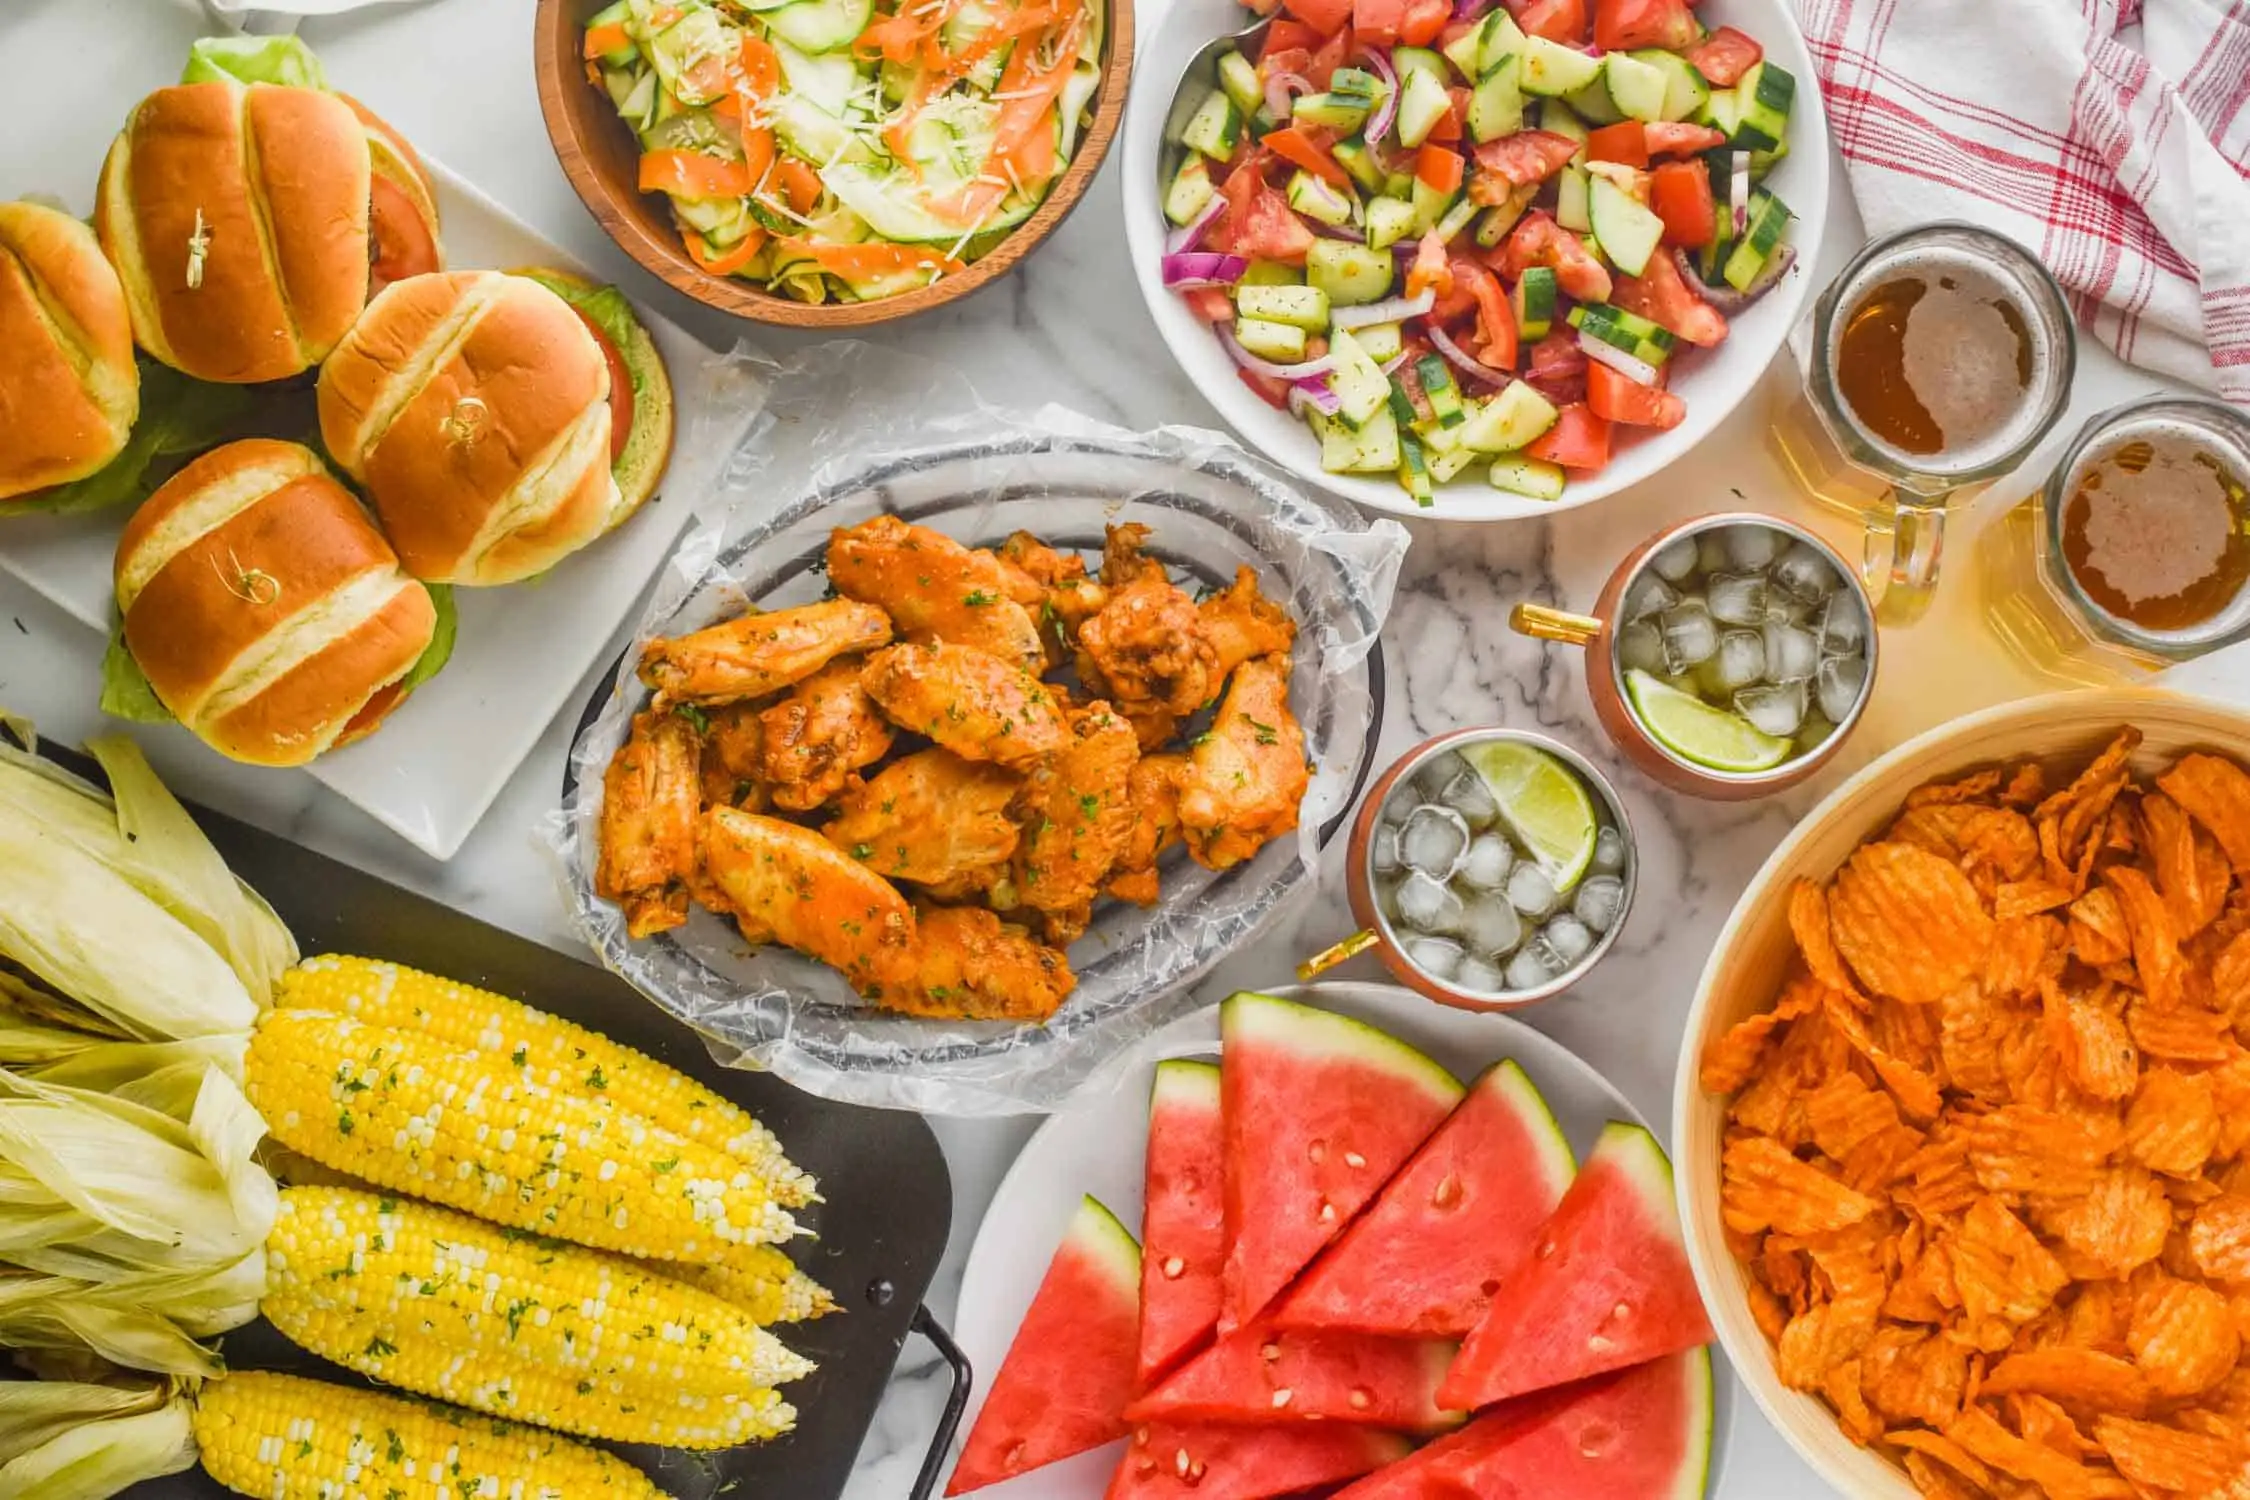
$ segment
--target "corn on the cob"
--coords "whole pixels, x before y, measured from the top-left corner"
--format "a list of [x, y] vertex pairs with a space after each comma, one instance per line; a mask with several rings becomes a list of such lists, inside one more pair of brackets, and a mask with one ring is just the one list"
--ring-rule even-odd
[[414, 1031], [369, 1026], [334, 1013], [279, 1009], [261, 1017], [245, 1066], [245, 1089], [277, 1139], [316, 1161], [385, 1188], [409, 1192], [508, 1226], [630, 1255], [665, 1260], [718, 1262], [735, 1246], [786, 1240], [797, 1231], [792, 1217], [769, 1198], [764, 1182], [733, 1157], [661, 1129], [637, 1114], [549, 1088], [489, 1054], [458, 1050]]
[[718, 1295], [762, 1325], [814, 1320], [837, 1310], [837, 1304], [829, 1291], [798, 1268], [784, 1253], [772, 1246], [752, 1246], [730, 1253], [728, 1260], [719, 1265], [666, 1267], [680, 1280]]
[[276, 1003], [285, 1007], [339, 1012], [371, 1025], [420, 1031], [458, 1048], [502, 1056], [552, 1089], [597, 1088], [618, 1107], [637, 1113], [680, 1136], [728, 1152], [764, 1178], [776, 1203], [799, 1208], [817, 1199], [816, 1181], [788, 1160], [778, 1140], [748, 1112], [676, 1070], [590, 1030], [496, 993], [388, 962], [348, 956], [325, 955], [307, 960], [283, 975]]
[[668, 1500], [666, 1492], [621, 1459], [553, 1433], [418, 1402], [290, 1375], [245, 1372], [206, 1384], [197, 1400], [192, 1426], [204, 1468], [216, 1481], [254, 1500], [337, 1500], [341, 1497], [435, 1497], [504, 1500]]
[[786, 1431], [793, 1414], [771, 1388], [810, 1373], [813, 1367], [716, 1295], [672, 1281], [649, 1265], [501, 1229], [425, 1204], [348, 1189], [289, 1189], [267, 1248], [269, 1285], [260, 1309], [281, 1334], [314, 1353], [388, 1384], [585, 1436], [687, 1447], [725, 1446]]

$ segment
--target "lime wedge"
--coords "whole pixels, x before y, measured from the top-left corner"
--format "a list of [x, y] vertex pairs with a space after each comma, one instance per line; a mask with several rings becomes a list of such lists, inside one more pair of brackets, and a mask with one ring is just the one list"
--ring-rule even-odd
[[1586, 871], [1594, 853], [1599, 826], [1592, 798], [1582, 780], [1565, 764], [1543, 751], [1517, 741], [1489, 740], [1462, 745], [1458, 752], [1481, 777], [1498, 804], [1503, 820], [1560, 892], [1570, 891]]
[[1662, 745], [1695, 764], [1726, 772], [1755, 772], [1770, 769], [1789, 757], [1794, 747], [1791, 741], [1765, 734], [1743, 717], [1712, 705], [1639, 669], [1626, 672], [1626, 693], [1643, 727]]

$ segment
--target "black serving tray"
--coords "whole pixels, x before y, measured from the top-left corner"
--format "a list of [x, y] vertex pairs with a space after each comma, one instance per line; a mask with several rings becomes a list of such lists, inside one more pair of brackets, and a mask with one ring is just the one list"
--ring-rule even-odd
[[[952, 1197], [948, 1170], [934, 1134], [919, 1115], [832, 1103], [802, 1092], [767, 1074], [720, 1067], [691, 1032], [609, 973], [225, 816], [190, 808], [233, 870], [269, 900], [307, 953], [338, 952], [385, 958], [510, 995], [587, 1026], [676, 1067], [756, 1115], [777, 1134], [794, 1161], [818, 1176], [824, 1201], [797, 1214], [818, 1236], [793, 1248], [800, 1263], [835, 1294], [843, 1309], [821, 1320], [777, 1329], [786, 1342], [819, 1363], [817, 1373], [787, 1389], [799, 1414], [796, 1431], [777, 1441], [704, 1455], [638, 1445], [618, 1448], [678, 1499], [833, 1500], [842, 1493], [907, 1335], [918, 1331], [933, 1342], [953, 1369], [954, 1389], [913, 1495], [920, 1500], [932, 1491], [968, 1391], [969, 1366], [921, 1303], [948, 1239]], [[366, 1381], [297, 1350], [261, 1321], [225, 1337], [223, 1353], [233, 1368], [294, 1370], [357, 1386]], [[129, 1500], [220, 1500], [229, 1493], [197, 1469], [128, 1489]], [[43, 746], [44, 753], [98, 783], [99, 771], [84, 757]]]

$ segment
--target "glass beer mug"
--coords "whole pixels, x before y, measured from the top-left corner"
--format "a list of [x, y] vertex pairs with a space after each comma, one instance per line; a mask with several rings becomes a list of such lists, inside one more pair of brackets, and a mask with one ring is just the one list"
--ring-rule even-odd
[[1909, 624], [1927, 610], [1941, 562], [1948, 511], [2020, 464], [2050, 430], [2067, 404], [2076, 354], [2074, 329], [2060, 290], [2042, 265], [2014, 241], [1971, 225], [1947, 222], [1900, 233], [1868, 244], [1817, 299], [1804, 387], [1777, 418], [1770, 438], [1779, 456], [1809, 498], [1863, 518], [1865, 533], [1862, 572], [1885, 624]]

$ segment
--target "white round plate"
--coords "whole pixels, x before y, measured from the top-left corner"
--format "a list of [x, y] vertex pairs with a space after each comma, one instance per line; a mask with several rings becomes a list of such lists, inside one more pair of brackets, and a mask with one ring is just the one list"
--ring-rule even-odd
[[[1091, 1193], [1138, 1235], [1142, 1209], [1148, 1097], [1158, 1061], [1179, 1057], [1219, 1057], [1219, 1011], [1212, 1007], [1174, 1021], [1102, 1071], [1031, 1137], [1001, 1183], [978, 1232], [966, 1265], [953, 1331], [977, 1376], [961, 1431], [971, 1431], [988, 1388], [1082, 1196]], [[1475, 1013], [1436, 1005], [1397, 985], [1335, 982], [1273, 991], [1366, 1021], [1428, 1053], [1466, 1082], [1502, 1058], [1514, 1058], [1540, 1090], [1575, 1152], [1583, 1159], [1606, 1123], [1616, 1118], [1647, 1124], [1613, 1085], [1562, 1045], [1506, 1015]], [[993, 1500], [1099, 1500], [1125, 1450], [1117, 1442], [982, 1491]], [[1714, 1346], [1714, 1436], [1708, 1494], [1716, 1495], [1738, 1401], [1734, 1376]]]
[[1764, 183], [1798, 214], [1789, 234], [1798, 258], [1774, 289], [1731, 320], [1731, 335], [1715, 350], [1681, 354], [1671, 388], [1688, 403], [1686, 420], [1668, 432], [1619, 433], [1613, 459], [1597, 476], [1571, 479], [1560, 500], [1542, 501], [1497, 490], [1477, 474], [1437, 488], [1433, 506], [1421, 507], [1392, 477], [1332, 475], [1320, 468], [1318, 442], [1305, 422], [1269, 405], [1241, 382], [1231, 358], [1179, 295], [1162, 287], [1160, 262], [1167, 226], [1160, 208], [1161, 134], [1179, 76], [1192, 54], [1211, 38], [1242, 29], [1257, 18], [1235, 0], [1176, 0], [1166, 18], [1146, 33], [1123, 129], [1121, 161], [1126, 223], [1133, 274], [1158, 329], [1182, 369], [1245, 441], [1304, 479], [1373, 509], [1444, 519], [1486, 521], [1546, 515], [1595, 501], [1651, 477], [1706, 437], [1755, 388], [1806, 304], [1828, 214], [1830, 148], [1818, 77], [1787, 0], [1703, 0], [1696, 12], [1707, 28], [1733, 25], [1759, 41], [1769, 57], [1797, 80], [1786, 156]]

